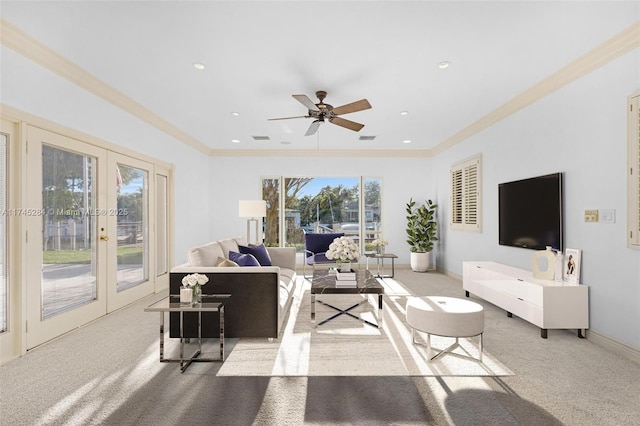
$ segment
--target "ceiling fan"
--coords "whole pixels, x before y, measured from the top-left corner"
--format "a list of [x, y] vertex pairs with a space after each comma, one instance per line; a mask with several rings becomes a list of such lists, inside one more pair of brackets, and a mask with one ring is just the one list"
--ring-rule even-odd
[[365, 126], [359, 123], [342, 118], [340, 115], [351, 113], [372, 108], [368, 101], [364, 99], [337, 107], [327, 104], [323, 102], [327, 94], [327, 91], [317, 91], [315, 96], [319, 99], [319, 103], [315, 104], [307, 95], [291, 95], [308, 109], [308, 115], [278, 118], [273, 118], [268, 120], [281, 120], [299, 118], [315, 118], [304, 135], [307, 136], [315, 134], [320, 124], [325, 121], [357, 132]]

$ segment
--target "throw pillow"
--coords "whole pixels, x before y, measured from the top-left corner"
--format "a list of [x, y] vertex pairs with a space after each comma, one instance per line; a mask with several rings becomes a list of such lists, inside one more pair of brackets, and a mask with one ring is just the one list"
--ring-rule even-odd
[[235, 262], [231, 260], [219, 257], [217, 263], [216, 262], [216, 267], [238, 267], [239, 265]]
[[250, 245], [248, 246], [240, 245], [239, 248], [240, 253], [245, 254], [250, 254], [254, 256], [257, 260], [261, 266], [272, 266], [272, 264], [269, 253], [263, 244], [258, 245]]
[[229, 251], [229, 259], [234, 262], [241, 266], [260, 266], [260, 264], [254, 256], [250, 254], [244, 254], [232, 251]]

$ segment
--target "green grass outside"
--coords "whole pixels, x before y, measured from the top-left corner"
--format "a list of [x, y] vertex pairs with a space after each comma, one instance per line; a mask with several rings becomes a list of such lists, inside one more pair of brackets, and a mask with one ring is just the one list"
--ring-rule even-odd
[[[49, 250], [43, 252], [43, 263], [48, 264], [87, 264], [91, 263], [91, 251], [85, 250]], [[127, 260], [138, 259], [142, 258], [142, 247], [119, 247], [116, 252], [121, 263], [128, 263]]]

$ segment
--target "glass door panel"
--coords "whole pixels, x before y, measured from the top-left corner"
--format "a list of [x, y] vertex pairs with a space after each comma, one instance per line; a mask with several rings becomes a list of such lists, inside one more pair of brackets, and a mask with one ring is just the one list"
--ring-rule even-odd
[[264, 242], [265, 246], [278, 247], [280, 240], [279, 224], [280, 218], [280, 192], [279, 190], [280, 178], [266, 178], [262, 180], [262, 196], [266, 203], [267, 208], [265, 222], [265, 235]]
[[382, 231], [382, 180], [378, 178], [363, 178], [364, 196], [364, 204], [363, 208], [365, 228], [365, 251], [372, 251], [375, 249], [371, 243], [378, 238], [383, 238]]
[[171, 267], [170, 260], [172, 257], [170, 231], [172, 229], [169, 215], [170, 211], [170, 181], [171, 169], [156, 165], [155, 184], [155, 249], [156, 253], [155, 260], [155, 292], [169, 288], [169, 272]]
[[42, 144], [42, 216], [43, 225], [42, 274], [42, 318], [46, 319], [97, 299], [96, 219], [95, 175], [97, 158]]
[[8, 327], [8, 275], [7, 268], [8, 262], [7, 249], [8, 245], [7, 226], [7, 213], [9, 213], [7, 206], [7, 195], [8, 191], [7, 182], [7, 165], [8, 151], [7, 136], [0, 133], [0, 228], [0, 333], [6, 332]]
[[154, 292], [156, 254], [155, 235], [150, 230], [150, 225], [155, 219], [155, 208], [151, 208], [150, 200], [154, 200], [155, 185], [150, 185], [150, 178], [155, 176], [153, 165], [137, 159], [113, 152], [108, 152], [108, 173], [111, 178], [107, 179], [108, 206], [107, 211], [107, 234], [109, 242], [108, 268], [108, 311], [110, 312], [135, 301]]
[[156, 235], [156, 245], [157, 249], [156, 256], [156, 276], [164, 275], [168, 273], [168, 232], [168, 219], [167, 215], [168, 211], [167, 197], [168, 193], [168, 181], [167, 176], [160, 175], [156, 175], [156, 226], [157, 230]]
[[19, 168], [19, 147], [17, 143], [18, 125], [12, 121], [1, 119], [0, 124], [0, 285], [0, 365], [5, 363], [19, 355], [22, 349], [21, 332], [21, 314], [20, 303], [22, 294], [19, 281], [20, 259], [19, 241], [21, 233], [19, 228], [21, 219], [16, 208], [16, 197], [19, 192], [17, 188]]
[[146, 261], [148, 254], [146, 247], [148, 240], [148, 171], [118, 163], [116, 171], [116, 179], [118, 184], [117, 195], [117, 207], [115, 213], [117, 220], [117, 291], [120, 292], [142, 283], [148, 280], [148, 262]]
[[27, 321], [26, 348], [31, 348], [106, 314], [106, 240], [100, 239], [98, 230], [106, 228], [106, 219], [103, 213], [106, 205], [106, 194], [99, 187], [105, 182], [107, 157], [105, 150], [73, 139], [28, 126], [27, 131], [28, 148], [27, 157], [26, 208], [22, 216], [27, 229], [26, 250], [26, 317]]

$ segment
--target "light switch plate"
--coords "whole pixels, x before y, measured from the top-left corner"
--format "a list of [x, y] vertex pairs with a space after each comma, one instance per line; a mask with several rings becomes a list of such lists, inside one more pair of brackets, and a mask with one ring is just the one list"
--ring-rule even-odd
[[598, 221], [601, 223], [615, 223], [615, 209], [600, 209], [598, 213], [598, 217], [599, 217]]
[[585, 214], [584, 218], [585, 222], [598, 222], [599, 218], [599, 211], [597, 210], [585, 210]]

